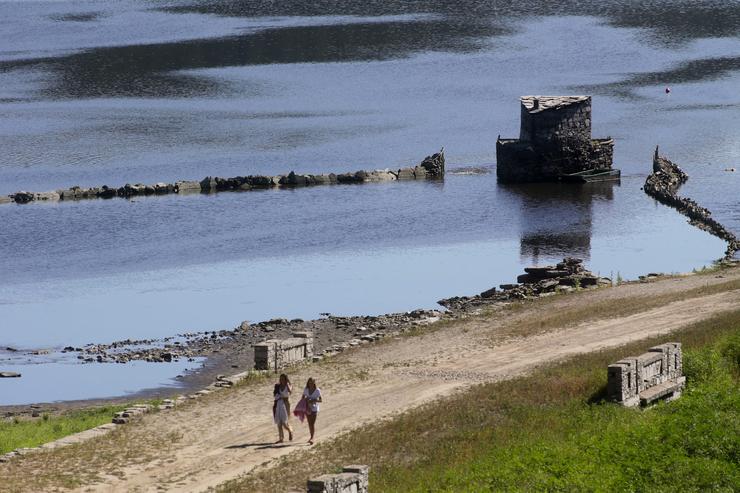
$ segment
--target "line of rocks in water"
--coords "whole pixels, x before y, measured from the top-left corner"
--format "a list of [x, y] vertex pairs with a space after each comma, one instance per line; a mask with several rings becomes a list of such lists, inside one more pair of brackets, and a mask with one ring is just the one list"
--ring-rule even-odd
[[674, 208], [684, 215], [688, 217], [691, 224], [727, 242], [728, 244], [723, 260], [731, 260], [740, 249], [740, 240], [711, 216], [711, 212], [691, 199], [678, 196], [678, 190], [688, 179], [688, 175], [677, 165], [668, 159], [659, 155], [659, 150], [656, 145], [653, 161], [653, 173], [648, 176], [643, 187], [644, 192], [662, 203]]
[[270, 176], [240, 176], [228, 178], [214, 177], [209, 176], [200, 181], [178, 181], [174, 183], [157, 183], [153, 185], [137, 184], [127, 184], [118, 188], [105, 185], [100, 187], [82, 188], [78, 186], [49, 192], [35, 192], [21, 191], [5, 196], [0, 196], [0, 203], [10, 203], [25, 204], [38, 201], [79, 200], [88, 199], [107, 199], [116, 197], [127, 198], [156, 195], [196, 193], [212, 193], [226, 191], [244, 191], [275, 188], [291, 188], [307, 186], [342, 184], [355, 184], [401, 180], [440, 179], [444, 177], [445, 171], [444, 148], [437, 153], [426, 157], [418, 166], [389, 170], [361, 171], [339, 174], [298, 174], [292, 171], [288, 175]]

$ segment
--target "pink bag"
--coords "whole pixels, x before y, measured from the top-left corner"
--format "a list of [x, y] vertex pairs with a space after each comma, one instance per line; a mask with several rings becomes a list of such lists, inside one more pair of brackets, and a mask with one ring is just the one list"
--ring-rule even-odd
[[307, 413], [307, 401], [305, 397], [302, 397], [294, 409], [293, 414], [302, 422], [303, 422]]

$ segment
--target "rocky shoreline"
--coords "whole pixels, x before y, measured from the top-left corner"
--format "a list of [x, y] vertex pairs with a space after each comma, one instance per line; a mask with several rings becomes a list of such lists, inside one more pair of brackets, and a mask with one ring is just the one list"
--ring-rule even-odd
[[313, 334], [314, 360], [330, 357], [353, 347], [403, 333], [416, 327], [429, 325], [444, 319], [451, 320], [467, 317], [485, 305], [501, 304], [590, 288], [611, 285], [611, 279], [598, 277], [585, 268], [581, 259], [567, 258], [553, 266], [529, 267], [517, 279], [517, 284], [506, 284], [489, 289], [475, 296], [454, 297], [437, 301], [446, 311], [420, 309], [402, 313], [394, 313], [375, 316], [335, 316], [325, 312], [320, 319], [308, 320], [279, 318], [252, 324], [246, 321], [231, 329], [196, 333], [184, 333], [162, 339], [133, 340], [127, 339], [105, 344], [90, 344], [83, 347], [66, 346], [62, 353], [76, 353], [77, 360], [89, 364], [122, 364], [134, 361], [144, 361], [154, 363], [169, 363], [184, 360], [193, 361], [197, 358], [220, 359], [222, 364], [213, 366], [210, 371], [223, 371], [227, 363], [233, 368], [250, 368], [254, 360], [254, 345], [267, 339], [285, 339], [297, 332]]
[[402, 180], [443, 179], [445, 172], [444, 147], [439, 152], [426, 157], [417, 166], [390, 170], [359, 171], [339, 174], [297, 174], [292, 171], [286, 175], [272, 176], [252, 175], [227, 178], [209, 176], [200, 181], [178, 181], [174, 183], [157, 183], [152, 185], [138, 184], [126, 184], [120, 187], [112, 187], [105, 185], [99, 187], [83, 188], [78, 186], [47, 192], [35, 192], [21, 191], [8, 195], [0, 196], [0, 204], [9, 203], [26, 204], [39, 201], [62, 201], [92, 199], [128, 198], [157, 195], [197, 193], [213, 193], [227, 191], [244, 191], [277, 188], [292, 188], [308, 186], [344, 184], [356, 184]]
[[648, 176], [644, 185], [643, 190], [649, 195], [665, 205], [672, 207], [689, 218], [690, 224], [704, 230], [728, 243], [723, 260], [732, 260], [737, 252], [740, 251], [740, 240], [711, 216], [711, 212], [691, 199], [685, 198], [678, 195], [678, 190], [688, 179], [688, 175], [677, 165], [668, 159], [659, 155], [659, 150], [656, 145], [653, 161], [653, 173]]

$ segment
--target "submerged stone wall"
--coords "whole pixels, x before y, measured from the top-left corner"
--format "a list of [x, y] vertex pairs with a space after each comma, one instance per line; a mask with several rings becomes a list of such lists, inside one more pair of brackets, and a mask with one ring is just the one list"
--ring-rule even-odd
[[292, 188], [306, 186], [341, 184], [356, 184], [400, 180], [443, 179], [445, 172], [444, 148], [439, 152], [426, 157], [415, 167], [401, 168], [397, 170], [387, 170], [361, 171], [339, 174], [298, 174], [292, 171], [288, 175], [270, 176], [258, 176], [252, 175], [227, 178], [209, 176], [200, 181], [178, 181], [174, 183], [157, 183], [153, 185], [137, 184], [128, 184], [117, 188], [104, 185], [100, 187], [83, 188], [78, 186], [49, 192], [33, 192], [21, 191], [5, 196], [0, 196], [0, 204], [13, 202], [23, 204], [40, 201], [77, 200], [100, 198], [107, 199], [116, 197], [127, 198], [155, 195], [195, 193], [212, 193], [226, 191], [243, 191], [274, 188]]
[[343, 468], [342, 473], [336, 474], [326, 474], [311, 479], [307, 481], [307, 493], [368, 493], [369, 489], [368, 481], [369, 471], [369, 467], [365, 465], [350, 465]]
[[671, 342], [650, 348], [648, 352], [636, 357], [625, 358], [613, 364], [608, 367], [607, 391], [610, 399], [628, 407], [650, 404], [658, 400], [672, 400], [679, 397], [685, 385], [685, 378], [682, 374], [682, 357], [681, 344], [677, 342]]
[[612, 167], [614, 142], [611, 138], [601, 139], [591, 139], [591, 96], [523, 96], [521, 100], [521, 122], [519, 139], [497, 139], [496, 145], [497, 161], [497, 176], [500, 181], [510, 183], [546, 181], [556, 181], [560, 175], [592, 169], [608, 169]]
[[291, 338], [285, 339], [270, 339], [254, 345], [254, 368], [257, 370], [268, 370], [275, 371], [299, 362], [309, 359], [313, 356], [313, 334], [309, 332], [295, 332]]
[[674, 208], [684, 215], [688, 217], [691, 224], [727, 242], [728, 246], [725, 253], [724, 260], [731, 260], [740, 249], [740, 240], [711, 216], [711, 212], [691, 199], [682, 197], [677, 194], [678, 189], [688, 180], [688, 175], [677, 165], [668, 159], [659, 155], [659, 150], [657, 146], [653, 158], [653, 173], [649, 175], [643, 187], [644, 192], [662, 203]]

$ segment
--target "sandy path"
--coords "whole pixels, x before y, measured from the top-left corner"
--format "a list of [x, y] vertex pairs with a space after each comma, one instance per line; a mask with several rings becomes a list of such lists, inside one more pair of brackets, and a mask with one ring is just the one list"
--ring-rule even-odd
[[[492, 381], [519, 375], [540, 364], [669, 332], [679, 327], [740, 306], [740, 290], [679, 301], [633, 315], [584, 324], [539, 335], [492, 344], [492, 339], [503, 322], [494, 320], [467, 332], [457, 326], [416, 337], [409, 337], [362, 347], [324, 363], [296, 369], [291, 375], [298, 389], [309, 374], [316, 377], [325, 395], [319, 422], [319, 438], [324, 440], [359, 425], [403, 411], [479, 382]], [[159, 453], [157, 459], [144, 465], [124, 465], [122, 475], [110, 476], [101, 483], [80, 491], [200, 491], [236, 477], [283, 455], [304, 447], [308, 434], [306, 426], [293, 423], [298, 428], [294, 444], [281, 447], [272, 446], [276, 433], [270, 414], [272, 382], [256, 386], [243, 387], [216, 394], [171, 412], [147, 416], [137, 425], [142, 433], [164, 439], [172, 433], [181, 436], [171, 451]], [[649, 295], [686, 289], [725, 280], [704, 277], [691, 280], [669, 280], [659, 283], [598, 291], [579, 301], [563, 301], [561, 305], [622, 296]], [[521, 316], [536, 316], [536, 309], [526, 313]], [[736, 269], [729, 277], [740, 277]]]

